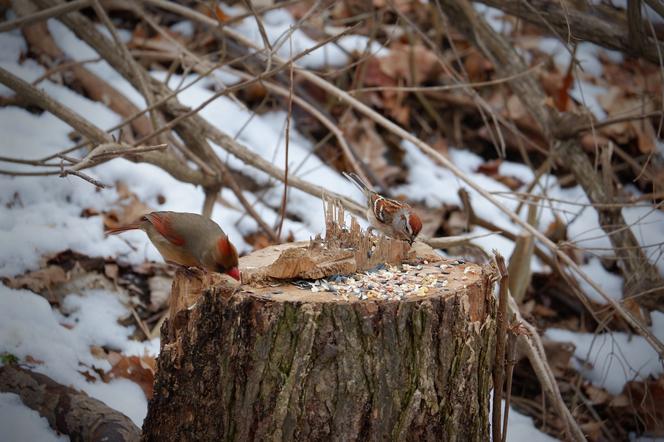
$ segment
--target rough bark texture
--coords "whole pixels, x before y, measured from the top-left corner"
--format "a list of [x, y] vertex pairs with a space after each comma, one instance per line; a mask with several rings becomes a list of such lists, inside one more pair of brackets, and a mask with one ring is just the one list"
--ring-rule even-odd
[[[193, 275], [178, 274], [171, 297], [186, 300], [164, 325], [155, 388], [143, 429], [144, 441], [189, 440], [488, 440], [490, 369], [495, 331], [493, 298], [488, 273], [476, 265], [464, 264], [450, 267], [447, 288], [429, 296], [397, 301], [358, 300], [342, 301], [334, 295], [303, 291], [293, 294], [286, 287], [232, 288], [219, 275], [199, 275], [194, 278], [208, 278], [203, 284], [180, 281]], [[204, 286], [199, 297], [177, 291], [189, 291]]]
[[61, 433], [68, 435], [71, 441], [96, 441], [121, 442], [138, 441], [140, 437], [140, 430], [127, 416], [112, 409], [102, 402], [88, 396], [84, 393], [57, 383], [47, 376], [14, 366], [2, 366], [0, 370], [0, 391], [18, 394], [25, 405], [33, 409], [48, 420], [51, 427]]

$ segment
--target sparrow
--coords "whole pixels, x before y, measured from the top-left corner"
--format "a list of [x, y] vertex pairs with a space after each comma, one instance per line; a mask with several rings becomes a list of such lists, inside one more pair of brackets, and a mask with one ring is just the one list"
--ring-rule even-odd
[[209, 218], [193, 213], [167, 212], [168, 211], [150, 213], [140, 218], [137, 222], [124, 226], [108, 229], [105, 234], [115, 234], [130, 230], [143, 230], [167, 263], [188, 267], [198, 267], [209, 271], [227, 274], [240, 282], [240, 272], [238, 266], [238, 255], [236, 249], [219, 225]]
[[368, 220], [371, 226], [388, 236], [396, 239], [408, 241], [411, 246], [422, 227], [422, 223], [419, 217], [407, 203], [384, 197], [376, 192], [372, 191], [368, 186], [357, 174], [343, 172], [343, 175], [363, 192], [367, 199], [368, 208], [366, 214]]

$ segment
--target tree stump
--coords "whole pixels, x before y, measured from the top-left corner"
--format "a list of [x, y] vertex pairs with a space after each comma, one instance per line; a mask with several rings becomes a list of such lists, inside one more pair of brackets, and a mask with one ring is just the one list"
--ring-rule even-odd
[[[285, 273], [292, 279], [312, 271], [321, 279], [320, 267], [336, 272], [335, 262], [345, 269], [359, 271], [374, 263], [365, 249], [350, 249], [346, 243], [354, 228], [336, 232], [335, 242], [282, 245], [241, 258], [240, 267], [252, 282], [235, 288], [224, 275], [177, 273], [171, 297], [171, 316], [162, 329], [162, 339], [154, 390], [143, 429], [144, 441], [221, 440], [343, 440], [489, 440], [489, 398], [495, 313], [490, 271], [477, 265], [440, 259], [432, 252], [384, 243], [376, 248], [412, 264], [370, 272], [354, 273], [352, 290], [330, 289], [333, 278], [296, 284], [268, 276]], [[403, 296], [393, 295], [401, 287], [413, 288]], [[356, 292], [363, 279], [371, 282]], [[298, 258], [308, 263], [294, 265]], [[394, 281], [405, 281], [400, 287]]]

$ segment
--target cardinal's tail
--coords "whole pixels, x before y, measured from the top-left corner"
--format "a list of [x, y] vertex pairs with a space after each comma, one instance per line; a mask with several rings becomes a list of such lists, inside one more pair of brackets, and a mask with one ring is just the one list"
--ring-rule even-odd
[[105, 234], [108, 235], [112, 234], [116, 234], [127, 231], [132, 230], [140, 229], [142, 224], [138, 223], [134, 223], [132, 224], [128, 224], [128, 225], [111, 228], [105, 231]]

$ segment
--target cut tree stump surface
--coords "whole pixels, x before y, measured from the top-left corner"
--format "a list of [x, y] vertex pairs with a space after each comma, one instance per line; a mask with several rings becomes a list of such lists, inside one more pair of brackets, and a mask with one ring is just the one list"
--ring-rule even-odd
[[[218, 440], [337, 440], [341, 441], [368, 440], [488, 440], [492, 350], [495, 333], [495, 313], [490, 270], [474, 264], [442, 259], [424, 245], [416, 244], [411, 251], [404, 243], [381, 239], [377, 245], [361, 233], [357, 249], [350, 245], [352, 235], [358, 235], [352, 228], [334, 231], [334, 239], [270, 247], [240, 259], [243, 283], [240, 287], [224, 275], [178, 273], [172, 287], [170, 319], [164, 324], [154, 392], [143, 427], [144, 441]], [[390, 286], [407, 288], [400, 301], [383, 289]], [[335, 284], [359, 288], [359, 292], [330, 291]], [[335, 275], [340, 267], [350, 271], [353, 281]], [[367, 271], [381, 261], [391, 263], [378, 270]]]

